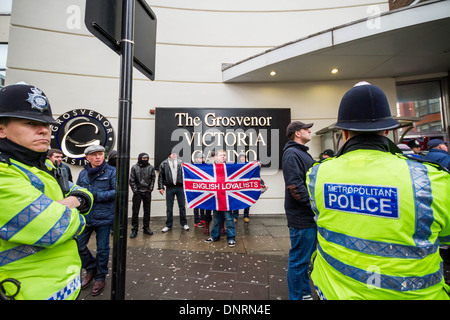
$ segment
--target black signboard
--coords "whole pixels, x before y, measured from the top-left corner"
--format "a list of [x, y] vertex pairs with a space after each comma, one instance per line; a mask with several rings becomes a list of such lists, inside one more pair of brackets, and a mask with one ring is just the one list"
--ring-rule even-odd
[[245, 154], [247, 161], [260, 161], [262, 166], [277, 169], [281, 168], [282, 149], [287, 141], [286, 128], [290, 122], [290, 109], [286, 108], [273, 109], [251, 108], [161, 108], [156, 108], [155, 120], [155, 167], [158, 168], [160, 163], [172, 152], [177, 152], [184, 162], [192, 163], [199, 155], [203, 154], [209, 162], [214, 153], [222, 149], [227, 151], [227, 161], [236, 163], [239, 154]]
[[[88, 30], [99, 39], [118, 54], [120, 54], [121, 29], [122, 23], [122, 0], [86, 0], [85, 23]], [[134, 32], [134, 48], [133, 65], [152, 81], [155, 77], [155, 59], [156, 37], [156, 29], [157, 21], [156, 16], [148, 5], [145, 0], [136, 0], [134, 21], [135, 25]]]

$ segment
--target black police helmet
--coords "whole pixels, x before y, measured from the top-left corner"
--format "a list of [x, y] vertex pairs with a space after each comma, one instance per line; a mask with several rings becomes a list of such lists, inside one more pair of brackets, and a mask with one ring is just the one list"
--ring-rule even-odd
[[39, 122], [51, 124], [56, 122], [52, 115], [50, 104], [45, 94], [41, 90], [34, 86], [23, 83], [19, 83], [3, 87], [0, 91], [0, 117], [7, 117], [27, 119], [34, 120]]
[[365, 82], [361, 82], [345, 93], [341, 101], [338, 113], [338, 120], [335, 127], [352, 131], [377, 131], [393, 129], [400, 125], [397, 120], [392, 118], [387, 98], [382, 90], [376, 86]]

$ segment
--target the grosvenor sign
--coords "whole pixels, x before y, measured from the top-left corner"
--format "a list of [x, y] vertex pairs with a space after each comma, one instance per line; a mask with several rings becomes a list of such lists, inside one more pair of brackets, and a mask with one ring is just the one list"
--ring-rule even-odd
[[74, 109], [63, 114], [56, 119], [57, 124], [51, 126], [52, 134], [51, 147], [62, 150], [64, 155], [63, 161], [73, 165], [84, 165], [86, 160], [83, 152], [89, 145], [101, 145], [105, 147], [107, 154], [114, 146], [115, 140], [115, 136], [113, 128], [110, 122], [107, 118], [95, 111], [87, 109]]
[[172, 151], [177, 152], [184, 162], [193, 162], [196, 157], [202, 153], [210, 159], [212, 151], [223, 149], [227, 151], [227, 160], [234, 163], [240, 153], [245, 153], [247, 161], [259, 160], [263, 167], [280, 168], [281, 151], [287, 140], [285, 133], [286, 128], [290, 121], [290, 109], [284, 108], [275, 109], [253, 108], [162, 108], [156, 108], [155, 127], [155, 162], [156, 168]]

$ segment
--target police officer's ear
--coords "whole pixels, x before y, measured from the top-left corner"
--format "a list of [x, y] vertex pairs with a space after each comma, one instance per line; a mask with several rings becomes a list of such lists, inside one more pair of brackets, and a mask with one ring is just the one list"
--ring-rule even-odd
[[6, 138], [5, 129], [6, 125], [5, 125], [1, 123], [0, 124], [0, 138]]

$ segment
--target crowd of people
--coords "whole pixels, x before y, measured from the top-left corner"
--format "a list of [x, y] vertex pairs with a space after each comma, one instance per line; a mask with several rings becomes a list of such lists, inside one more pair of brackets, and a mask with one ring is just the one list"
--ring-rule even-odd
[[[345, 143], [336, 154], [331, 150], [324, 150], [318, 162], [307, 152], [313, 124], [294, 121], [287, 126], [286, 135], [288, 140], [282, 152], [282, 166], [285, 185], [285, 209], [291, 242], [287, 275], [289, 298], [293, 300], [312, 300], [310, 276], [320, 299], [449, 299], [450, 288], [445, 282], [440, 254], [450, 243], [450, 181], [447, 142], [436, 139], [428, 142], [429, 151], [426, 155], [404, 156], [401, 151], [386, 135], [400, 125], [391, 115], [386, 96], [380, 88], [367, 83], [359, 83], [345, 94], [340, 103], [336, 127], [341, 129]], [[84, 150], [87, 162], [74, 184], [71, 169], [62, 163], [62, 150], [49, 149], [51, 135], [50, 124], [55, 123], [47, 96], [39, 89], [26, 83], [3, 87], [0, 92], [0, 205], [6, 209], [0, 216], [0, 299], [76, 299], [80, 291], [93, 283], [92, 296], [104, 291], [110, 248], [109, 242], [114, 214], [117, 152], [111, 150], [106, 161], [104, 146], [94, 144]], [[143, 232], [151, 236], [150, 221], [151, 195], [156, 182], [159, 193], [166, 198], [166, 222], [162, 232], [169, 232], [174, 224], [173, 207], [176, 196], [179, 210], [179, 224], [188, 232], [183, 184], [182, 162], [174, 152], [159, 165], [158, 181], [148, 153], [141, 153], [130, 171], [129, 184], [133, 194], [132, 201], [131, 238], [136, 237], [139, 229], [139, 209], [143, 205]], [[226, 234], [228, 247], [235, 247], [237, 211], [194, 209], [195, 227], [204, 227], [208, 243], [219, 241]], [[209, 162], [226, 163], [227, 152], [220, 150]], [[88, 246], [92, 234], [96, 233], [96, 252], [95, 257]], [[205, 155], [200, 155], [195, 162], [206, 163]], [[86, 269], [86, 276], [81, 280], [81, 268]], [[243, 213], [245, 222], [249, 222], [248, 211]], [[412, 149], [418, 147], [417, 143], [411, 142]], [[241, 156], [239, 162], [245, 162], [245, 155]], [[309, 276], [312, 259], [314, 267]]]

